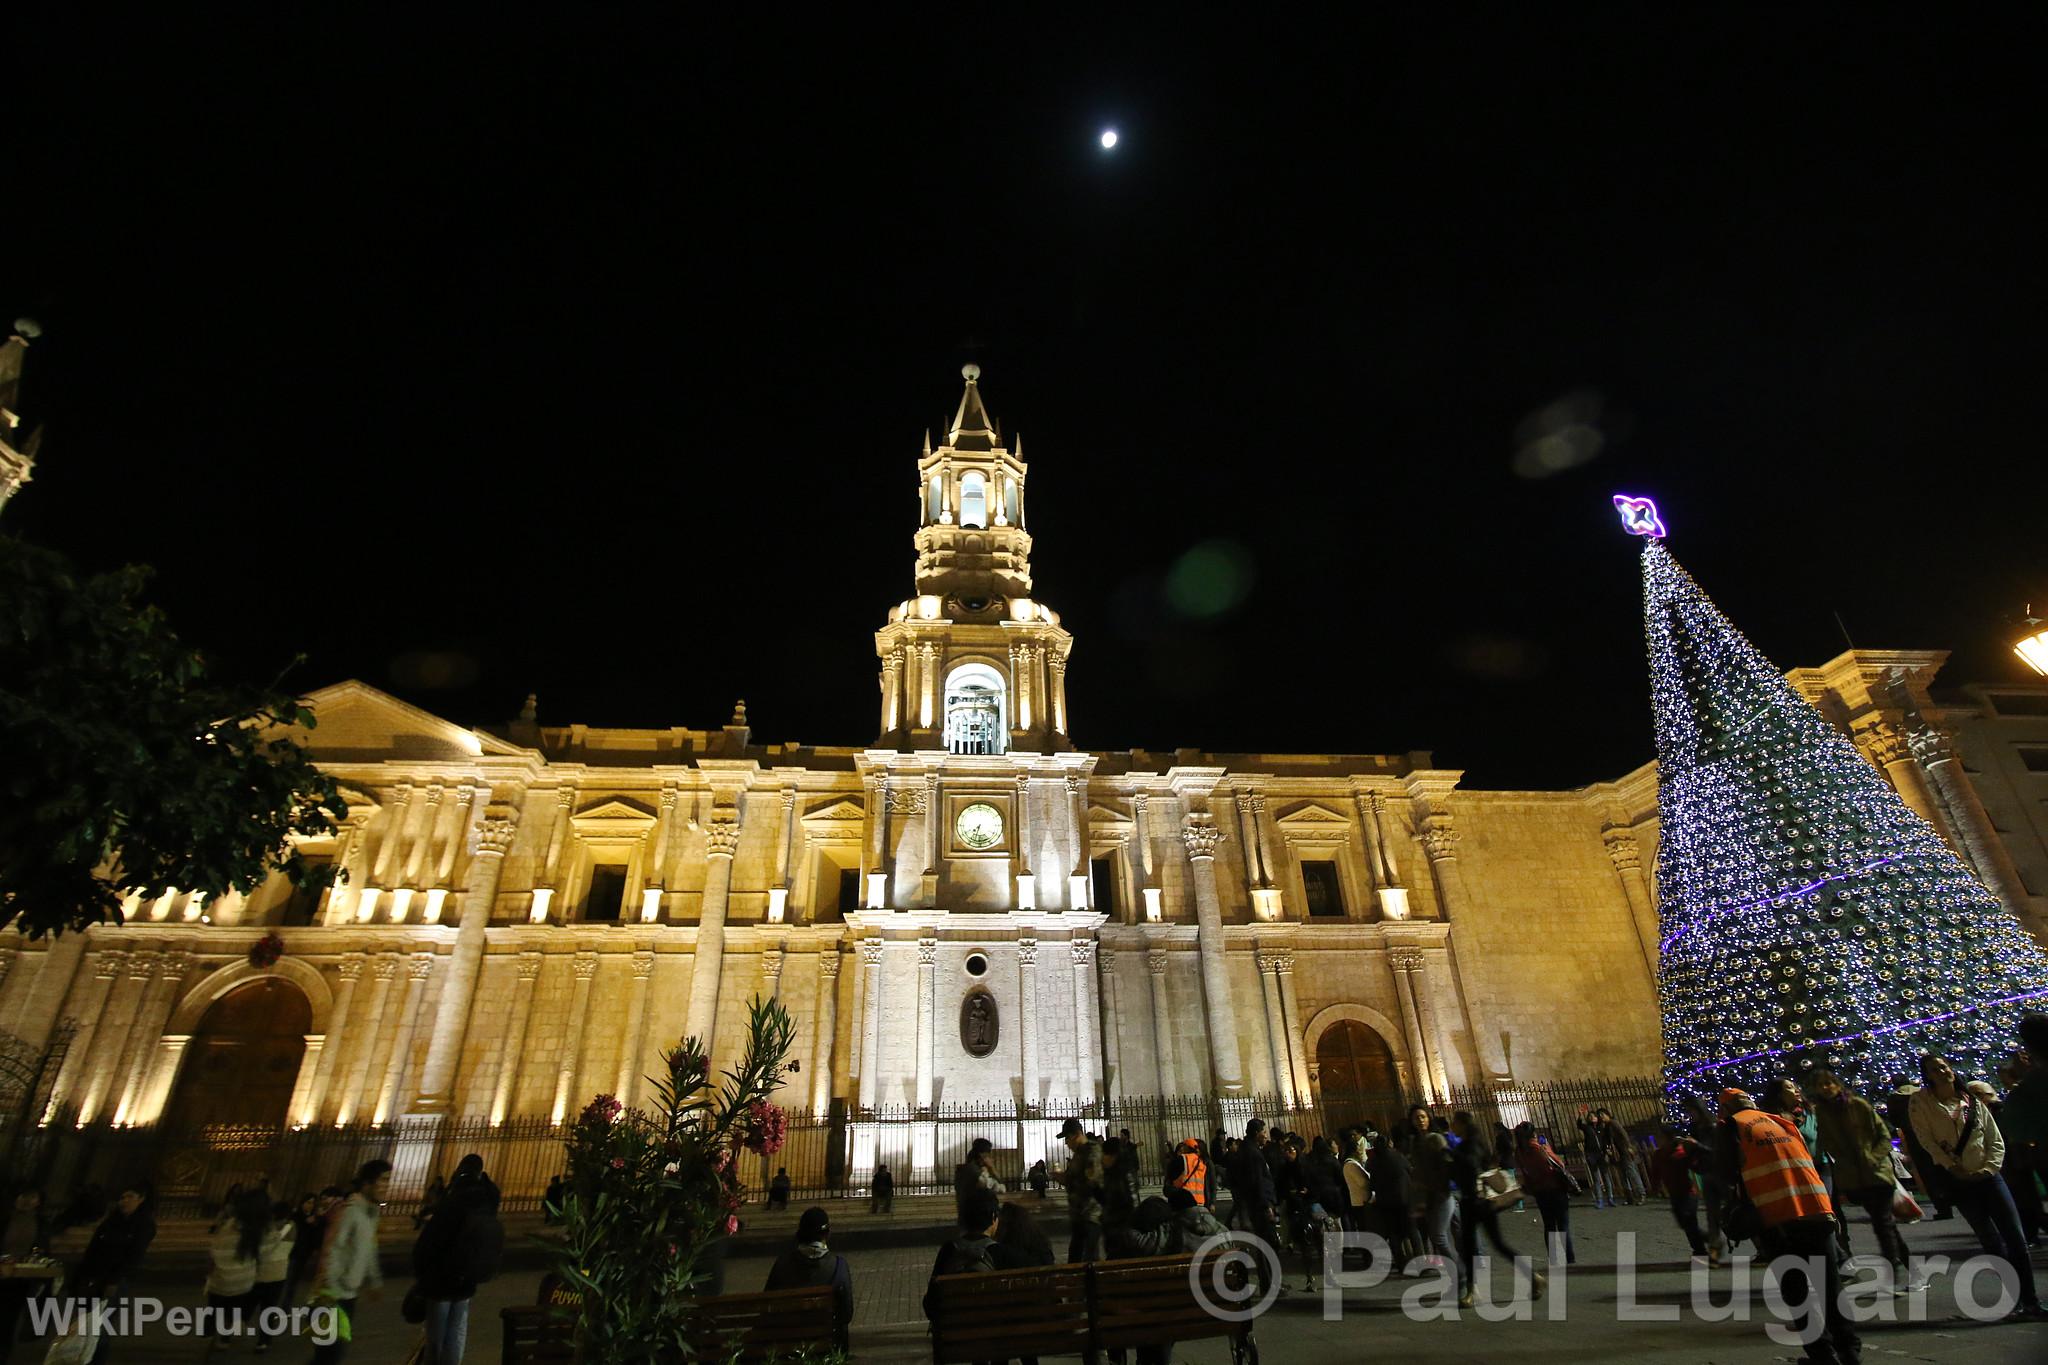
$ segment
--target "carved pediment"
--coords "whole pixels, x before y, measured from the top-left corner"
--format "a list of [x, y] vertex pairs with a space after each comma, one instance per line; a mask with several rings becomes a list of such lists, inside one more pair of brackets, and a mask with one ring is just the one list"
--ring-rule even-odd
[[1086, 813], [1086, 819], [1089, 827], [1116, 828], [1128, 828], [1134, 824], [1133, 818], [1124, 812], [1108, 805], [1090, 803]]
[[1350, 816], [1315, 802], [1308, 802], [1278, 817], [1277, 824], [1289, 833], [1311, 833], [1335, 836], [1349, 831], [1355, 822]]
[[806, 826], [819, 824], [832, 825], [862, 824], [865, 820], [865, 813], [860, 803], [852, 800], [841, 799], [805, 813], [801, 818]]
[[349, 681], [313, 692], [305, 698], [318, 723], [311, 731], [294, 734], [318, 761], [448, 760], [472, 759], [485, 754], [516, 754], [523, 751], [495, 737], [462, 727], [357, 681]]
[[606, 833], [615, 834], [651, 829], [657, 819], [654, 813], [623, 798], [607, 798], [572, 816], [572, 823], [579, 834]]

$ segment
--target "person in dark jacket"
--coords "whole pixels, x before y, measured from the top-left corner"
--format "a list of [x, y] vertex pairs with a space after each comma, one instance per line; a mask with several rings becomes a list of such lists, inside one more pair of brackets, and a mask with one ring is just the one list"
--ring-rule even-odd
[[1425, 1240], [1415, 1214], [1410, 1164], [1394, 1143], [1381, 1139], [1373, 1144], [1366, 1164], [1373, 1193], [1373, 1207], [1379, 1211], [1379, 1229], [1393, 1248], [1397, 1267], [1424, 1253]]
[[[963, 1198], [956, 1235], [940, 1247], [931, 1274], [932, 1280], [949, 1275], [1026, 1268], [1030, 1265], [1020, 1250], [996, 1240], [995, 1235], [1000, 1225], [1001, 1201], [993, 1191], [976, 1188]], [[937, 1305], [935, 1291], [929, 1283], [922, 1305], [927, 1317], [934, 1317]]]
[[1010, 1203], [1001, 1206], [996, 1240], [1006, 1246], [1023, 1265], [1042, 1266], [1055, 1264], [1054, 1247], [1026, 1207], [1020, 1203]]
[[427, 1301], [425, 1361], [437, 1365], [460, 1365], [465, 1349], [470, 1305], [479, 1285], [496, 1276], [505, 1240], [498, 1216], [499, 1190], [485, 1173], [482, 1157], [473, 1153], [464, 1157], [414, 1245], [413, 1264], [416, 1291]]
[[793, 1184], [785, 1167], [779, 1167], [770, 1185], [765, 1208], [769, 1210], [787, 1209], [793, 1188]]
[[[43, 1213], [41, 1191], [28, 1185], [16, 1193], [11, 1211], [0, 1234], [0, 1255], [10, 1260], [25, 1260], [47, 1248], [50, 1229]], [[20, 1315], [27, 1302], [48, 1287], [48, 1281], [29, 1278], [10, 1278], [0, 1282], [0, 1365], [5, 1365], [14, 1343]]]
[[[1513, 1266], [1518, 1254], [1506, 1241], [1489, 1191], [1481, 1187], [1480, 1174], [1483, 1159], [1491, 1155], [1488, 1143], [1469, 1111], [1455, 1111], [1450, 1121], [1453, 1136], [1461, 1140], [1449, 1150], [1449, 1173], [1458, 1198], [1457, 1262], [1461, 1278], [1460, 1306], [1471, 1306], [1474, 1299], [1474, 1267], [1480, 1231], [1484, 1230], [1493, 1248]], [[1533, 1273], [1532, 1294], [1541, 1295], [1546, 1279], [1540, 1272]]]
[[871, 1179], [870, 1189], [871, 1193], [870, 1213], [878, 1214], [891, 1212], [893, 1208], [893, 1176], [886, 1163], [880, 1163], [876, 1167]]
[[991, 1141], [986, 1138], [975, 1138], [965, 1158], [956, 1168], [954, 1175], [954, 1189], [956, 1200], [956, 1216], [964, 1206], [963, 1201], [968, 1191], [977, 1187], [999, 1192], [1001, 1187], [998, 1179], [989, 1167], [993, 1149]]
[[840, 1352], [850, 1351], [850, 1326], [856, 1302], [847, 1260], [829, 1249], [829, 1215], [824, 1208], [810, 1207], [801, 1214], [794, 1245], [783, 1252], [770, 1268], [764, 1288], [769, 1291], [829, 1285], [834, 1294], [834, 1341]]
[[[112, 1208], [98, 1226], [70, 1280], [73, 1293], [82, 1298], [121, 1299], [126, 1282], [139, 1265], [158, 1230], [153, 1215], [153, 1192], [146, 1181], [136, 1180], [124, 1184]], [[94, 1365], [107, 1360], [113, 1337], [103, 1336], [93, 1358]]]

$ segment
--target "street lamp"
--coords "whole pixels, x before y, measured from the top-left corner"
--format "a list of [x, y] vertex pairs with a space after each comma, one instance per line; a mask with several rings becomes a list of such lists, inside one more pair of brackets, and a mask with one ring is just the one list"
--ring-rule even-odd
[[2014, 651], [2027, 666], [2040, 675], [2048, 678], [2048, 627], [2044, 627], [2043, 618], [2034, 616], [2028, 603], [2025, 618], [2025, 628], [2027, 633], [2013, 644]]

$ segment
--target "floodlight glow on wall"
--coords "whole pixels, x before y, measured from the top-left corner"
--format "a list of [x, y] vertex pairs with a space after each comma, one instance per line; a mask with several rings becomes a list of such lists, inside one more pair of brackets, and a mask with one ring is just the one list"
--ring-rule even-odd
[[1378, 893], [1381, 911], [1384, 918], [1394, 922], [1409, 919], [1409, 893], [1406, 889], [1388, 887], [1380, 889]]
[[1021, 910], [1036, 910], [1035, 883], [1035, 875], [1030, 873], [1020, 873], [1017, 877], [1017, 908]]
[[643, 892], [641, 918], [644, 923], [653, 923], [659, 919], [663, 892], [661, 888], [645, 888]]
[[2048, 678], [2048, 629], [2043, 629], [2043, 619], [2032, 616], [2029, 603], [2025, 620], [2029, 633], [2014, 644], [2014, 653], [2036, 673]]
[[1088, 876], [1079, 874], [1069, 876], [1069, 892], [1068, 899], [1069, 909], [1082, 910], [1088, 908], [1090, 887], [1090, 880]]
[[187, 922], [199, 920], [201, 914], [201, 908], [207, 893], [200, 891], [195, 891], [188, 894], [184, 907], [182, 918]]
[[378, 889], [366, 886], [359, 894], [356, 910], [356, 918], [359, 923], [367, 923], [372, 919], [380, 893]]
[[878, 910], [884, 908], [886, 892], [886, 874], [878, 872], [868, 874], [867, 908]]
[[401, 888], [393, 891], [390, 913], [390, 922], [397, 924], [405, 923], [414, 891], [408, 888]]
[[1144, 888], [1143, 895], [1147, 920], [1151, 922], [1159, 922], [1163, 919], [1162, 893], [1159, 888]]
[[782, 923], [785, 919], [788, 888], [771, 888], [768, 893], [767, 919], [769, 923]]
[[423, 913], [423, 922], [431, 924], [440, 922], [446, 898], [448, 894], [447, 889], [431, 889], [426, 892]]
[[537, 888], [532, 892], [533, 900], [530, 913], [531, 923], [545, 923], [548, 918], [549, 908], [554, 892], [553, 888]]
[[1281, 891], [1277, 889], [1255, 889], [1251, 893], [1257, 918], [1270, 921], [1280, 919], [1283, 911], [1283, 899]]

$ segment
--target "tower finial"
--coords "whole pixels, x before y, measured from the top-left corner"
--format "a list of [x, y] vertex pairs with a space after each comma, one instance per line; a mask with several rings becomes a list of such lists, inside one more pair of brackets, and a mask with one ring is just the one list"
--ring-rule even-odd
[[963, 365], [961, 372], [962, 378], [972, 385], [978, 380], [981, 372], [980, 367], [972, 361]]

